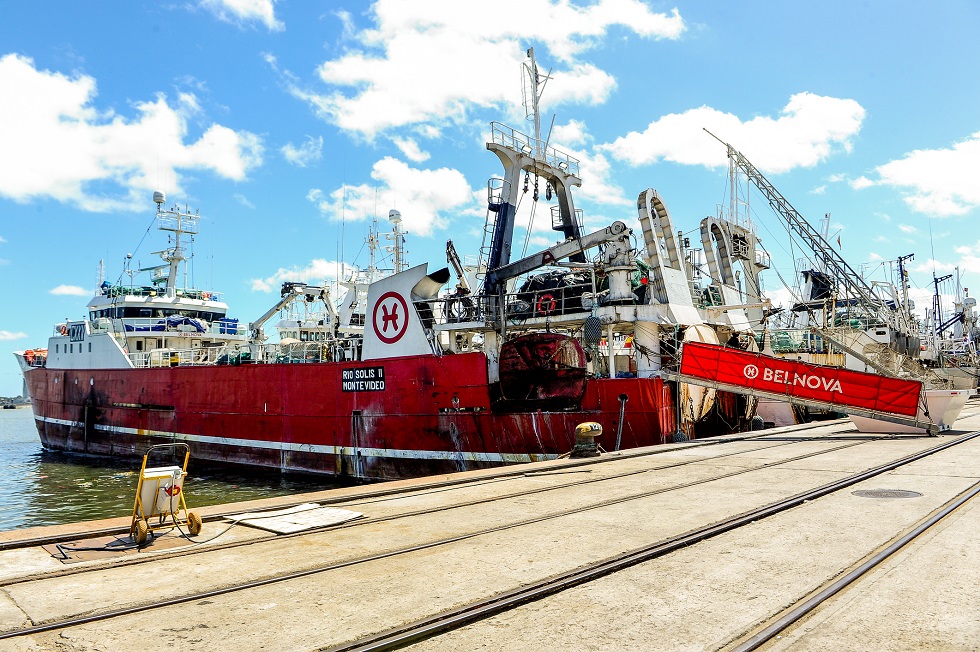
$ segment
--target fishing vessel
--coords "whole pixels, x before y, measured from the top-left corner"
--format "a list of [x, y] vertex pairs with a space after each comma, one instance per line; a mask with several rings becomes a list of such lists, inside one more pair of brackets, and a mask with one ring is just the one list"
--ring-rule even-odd
[[[448, 242], [446, 264], [397, 265], [390, 273], [349, 278], [344, 297], [336, 302], [327, 286], [285, 283], [280, 298], [264, 315], [246, 324], [230, 316], [220, 294], [186, 287], [180, 282], [186, 236], [197, 232], [200, 217], [186, 209], [164, 208], [165, 196], [156, 193], [158, 226], [171, 236], [160, 265], [131, 271], [128, 283], [103, 283], [83, 319], [57, 324], [44, 351], [18, 352], [42, 442], [49, 449], [104, 456], [139, 457], [150, 444], [188, 442], [197, 460], [377, 479], [403, 477], [554, 458], [573, 449], [576, 425], [596, 421], [604, 431], [599, 444], [609, 451], [750, 428], [756, 404], [752, 397], [664, 379], [662, 369], [674, 365], [684, 341], [755, 350], [754, 326], [765, 316], [759, 274], [770, 265], [750, 222], [721, 214], [701, 220], [699, 244], [680, 235], [660, 194], [650, 187], [638, 195], [639, 240], [623, 220], [587, 233], [571, 192], [581, 184], [579, 161], [541, 138], [539, 100], [549, 76], [539, 72], [532, 48], [524, 64], [526, 105], [535, 132], [529, 135], [494, 121], [487, 147], [503, 165], [503, 174], [489, 179], [483, 243], [476, 261], [466, 265]], [[544, 195], [558, 242], [544, 250], [516, 255], [513, 237], [519, 202], [531, 189], [535, 203]], [[263, 328], [275, 315], [298, 308], [277, 323], [281, 341], [269, 343]], [[135, 283], [136, 272], [151, 275], [149, 284]], [[400, 216], [390, 215], [397, 235]]]

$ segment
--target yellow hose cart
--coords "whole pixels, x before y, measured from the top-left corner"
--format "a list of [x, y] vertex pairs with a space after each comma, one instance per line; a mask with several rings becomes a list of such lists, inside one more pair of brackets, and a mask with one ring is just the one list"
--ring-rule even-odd
[[[141, 547], [146, 544], [149, 532], [161, 529], [176, 527], [183, 533], [185, 527], [188, 535], [195, 536], [201, 532], [202, 520], [198, 514], [188, 511], [183, 488], [190, 453], [189, 446], [183, 443], [153, 445], [144, 454], [136, 491], [130, 534], [137, 546]], [[171, 449], [176, 457], [181, 448], [184, 452], [183, 466], [148, 467], [147, 463], [151, 453]]]

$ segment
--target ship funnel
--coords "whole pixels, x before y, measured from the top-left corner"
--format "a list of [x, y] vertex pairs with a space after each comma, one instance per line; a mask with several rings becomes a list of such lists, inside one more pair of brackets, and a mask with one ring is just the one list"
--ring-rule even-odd
[[441, 288], [450, 280], [451, 275], [448, 266], [421, 278], [412, 289], [411, 293], [413, 301], [430, 301], [436, 299]]
[[153, 194], [153, 200], [159, 207], [165, 203], [166, 199], [165, 194], [160, 191], [155, 191]]

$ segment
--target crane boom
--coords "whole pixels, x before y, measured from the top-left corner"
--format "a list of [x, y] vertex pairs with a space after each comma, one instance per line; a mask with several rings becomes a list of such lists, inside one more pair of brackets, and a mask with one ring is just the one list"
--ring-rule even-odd
[[508, 264], [489, 271], [487, 277], [488, 286], [495, 287], [510, 279], [565, 258], [582, 252], [592, 247], [623, 239], [628, 239], [631, 232], [623, 221], [615, 221], [608, 227], [576, 239], [570, 239], [520, 260]]
[[773, 209], [792, 231], [798, 235], [811, 250], [830, 275], [836, 279], [846, 294], [857, 300], [867, 309], [880, 319], [901, 331], [908, 332], [909, 326], [883, 299], [878, 296], [861, 275], [854, 271], [843, 258], [818, 231], [811, 226], [806, 220], [749, 160], [731, 145], [705, 129], [707, 133], [726, 146], [729, 158], [763, 194]]
[[447, 260], [452, 266], [456, 273], [459, 280], [460, 288], [470, 294], [471, 288], [467, 279], [464, 267], [452, 240], [448, 240], [446, 247]]
[[263, 342], [266, 338], [263, 331], [264, 324], [279, 311], [287, 306], [295, 300], [310, 293], [317, 293], [317, 296], [323, 300], [332, 323], [336, 316], [332, 303], [329, 298], [329, 293], [327, 288], [319, 286], [311, 286], [298, 282], [284, 282], [282, 287], [280, 300], [255, 321], [249, 324], [249, 329], [251, 333], [251, 339], [256, 342]]

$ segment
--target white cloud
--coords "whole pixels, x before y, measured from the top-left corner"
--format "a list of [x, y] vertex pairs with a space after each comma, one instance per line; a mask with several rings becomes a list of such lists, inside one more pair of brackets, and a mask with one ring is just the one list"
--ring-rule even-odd
[[866, 183], [860, 186], [851, 183], [857, 189], [874, 185], [890, 187], [903, 190], [905, 203], [915, 211], [931, 216], [940, 217], [963, 215], [980, 205], [980, 184], [976, 183], [975, 172], [980, 166], [980, 131], [946, 149], [915, 150], [899, 159], [874, 168], [879, 178], [875, 180], [862, 178]]
[[408, 138], [393, 137], [392, 142], [396, 145], [406, 158], [417, 163], [423, 162], [431, 157], [427, 151], [422, 151], [418, 144], [414, 139]]
[[[370, 139], [391, 128], [426, 122], [465, 121], [473, 107], [518, 108], [504, 103], [516, 87], [516, 77], [527, 43], [538, 43], [562, 66], [548, 83], [545, 101], [555, 104], [566, 101], [603, 102], [616, 83], [608, 73], [577, 58], [614, 27], [651, 39], [677, 39], [686, 27], [676, 8], [669, 13], [656, 12], [638, 0], [601, 0], [583, 7], [564, 0], [498, 0], [490, 10], [475, 14], [471, 4], [449, 0], [379, 0], [369, 10], [374, 26], [351, 35], [356, 45], [337, 58], [325, 62], [318, 68], [320, 78], [329, 88], [323, 93], [290, 84], [292, 94], [310, 103], [321, 117]], [[349, 21], [350, 15], [341, 14], [340, 19]]]
[[388, 156], [374, 164], [371, 175], [378, 185], [344, 186], [326, 194], [320, 189], [311, 190], [307, 198], [316, 204], [322, 214], [336, 221], [342, 219], [360, 221], [370, 219], [378, 211], [385, 216], [390, 208], [401, 211], [405, 230], [418, 235], [429, 235], [436, 228], [444, 228], [447, 222], [444, 213], [451, 210], [462, 211], [473, 201], [474, 193], [459, 170], [445, 168], [426, 170], [412, 168], [403, 162]]
[[582, 186], [577, 196], [601, 204], [627, 206], [635, 204], [635, 199], [631, 200], [626, 197], [623, 189], [611, 181], [611, 167], [609, 162], [603, 154], [595, 153], [589, 156], [583, 157], [579, 164], [583, 178]]
[[170, 105], [164, 95], [133, 105], [138, 116], [131, 121], [109, 110], [98, 111], [92, 104], [96, 93], [96, 80], [83, 74], [71, 77], [55, 72], [36, 70], [32, 60], [11, 53], [0, 58], [0, 149], [0, 195], [22, 202], [45, 197], [72, 204], [84, 210], [95, 211], [138, 209], [145, 205], [147, 193], [155, 188], [160, 178], [173, 180], [172, 192], [181, 193], [178, 170], [209, 170], [227, 179], [244, 180], [248, 170], [261, 163], [262, 145], [257, 135], [213, 124], [194, 142], [187, 143], [189, 117], [201, 111], [193, 95], [180, 93], [175, 107]]
[[798, 301], [794, 296], [793, 291], [785, 287], [781, 287], [772, 290], [768, 289], [764, 290], [762, 294], [769, 299], [774, 307], [785, 308], [790, 308]]
[[827, 186], [825, 185], [821, 185], [811, 190], [809, 194], [822, 195], [826, 194]]
[[707, 129], [746, 155], [758, 168], [769, 173], [781, 173], [797, 167], [812, 167], [838, 150], [850, 151], [852, 137], [859, 133], [865, 114], [864, 108], [854, 100], [821, 96], [806, 92], [793, 95], [778, 117], [760, 116], [743, 122], [738, 116], [705, 106], [679, 113], [666, 115], [650, 123], [643, 132], [633, 132], [599, 148], [610, 152], [615, 158], [637, 165], [651, 164], [662, 160], [687, 165], [699, 165], [711, 168], [727, 165], [725, 148], [702, 129]]
[[611, 166], [605, 155], [600, 152], [589, 153], [583, 150], [570, 149], [575, 146], [583, 147], [592, 143], [593, 139], [584, 122], [572, 120], [564, 125], [556, 125], [553, 131], [550, 143], [564, 153], [579, 160], [580, 176], [583, 180], [582, 185], [576, 197], [601, 204], [614, 205], [631, 205], [634, 201], [626, 197], [622, 188], [611, 182]]
[[274, 6], [277, 0], [200, 0], [200, 6], [208, 10], [221, 20], [241, 26], [254, 21], [261, 23], [271, 31], [280, 31], [286, 28], [275, 16]]
[[79, 286], [67, 285], [60, 285], [48, 291], [50, 294], [55, 295], [80, 296], [86, 297], [92, 295], [92, 290], [83, 288]]
[[0, 341], [8, 341], [26, 338], [27, 334], [23, 332], [13, 332], [5, 330], [0, 330]]
[[906, 234], [914, 234], [919, 232], [918, 228], [912, 225], [904, 224], [898, 224], [897, 227], [900, 231]]
[[350, 12], [342, 10], [337, 10], [334, 15], [341, 21], [342, 27], [342, 40], [350, 40], [354, 38], [355, 32], [355, 26], [353, 18]]
[[850, 186], [855, 190], [861, 190], [875, 185], [873, 181], [864, 176], [861, 176], [856, 179], [850, 182]]
[[962, 272], [980, 274], [980, 241], [978, 241], [971, 246], [964, 246], [958, 247], [954, 250], [960, 257], [957, 265]]
[[551, 135], [551, 143], [560, 143], [567, 147], [581, 146], [592, 140], [585, 125], [582, 121], [572, 119], [567, 124], [561, 125], [555, 125]]
[[315, 138], [307, 135], [305, 143], [299, 146], [294, 146], [291, 142], [282, 147], [281, 151], [285, 159], [290, 163], [299, 167], [306, 167], [310, 164], [322, 159], [322, 154], [323, 140], [322, 136]]
[[255, 210], [255, 206], [249, 201], [247, 197], [239, 193], [234, 193], [233, 197], [236, 201], [247, 208]]
[[326, 283], [333, 280], [341, 280], [348, 278], [353, 268], [345, 263], [320, 259], [314, 259], [305, 267], [280, 268], [269, 277], [250, 280], [251, 291], [266, 292], [278, 291], [284, 282], [288, 281], [315, 284]]
[[4, 237], [0, 236], [0, 244], [4, 243], [8, 242], [7, 241]]
[[929, 259], [909, 268], [911, 272], [932, 275], [934, 272], [939, 273], [953, 272], [957, 264], [938, 261], [934, 259]]

